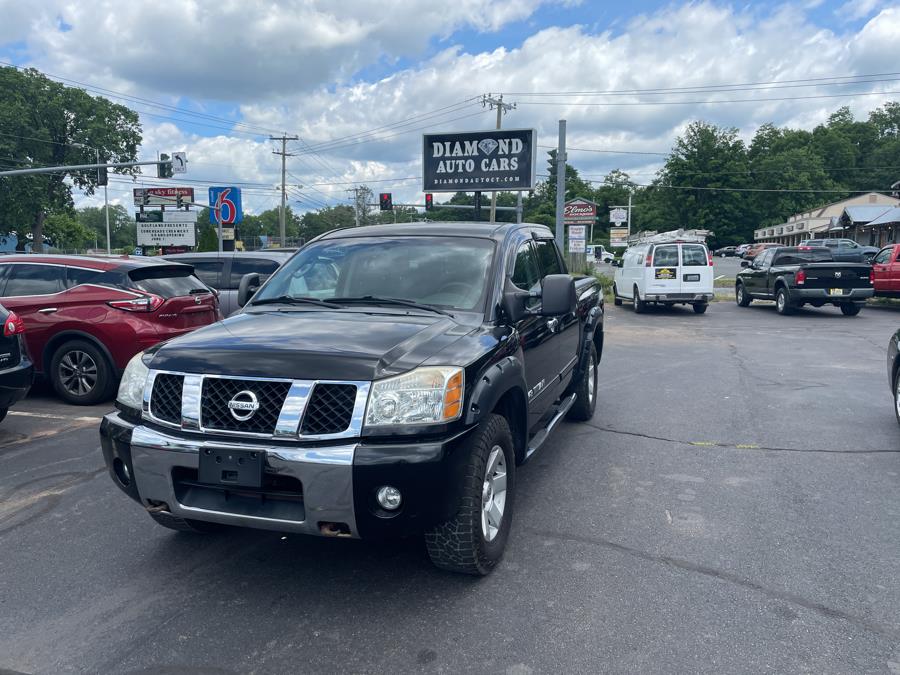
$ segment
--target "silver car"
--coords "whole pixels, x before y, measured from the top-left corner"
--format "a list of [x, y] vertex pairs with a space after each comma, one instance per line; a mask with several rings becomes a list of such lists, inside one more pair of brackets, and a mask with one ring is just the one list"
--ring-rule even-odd
[[294, 254], [294, 250], [264, 250], [245, 252], [203, 252], [175, 254], [164, 256], [166, 260], [193, 265], [197, 277], [206, 284], [219, 292], [219, 299], [222, 315], [227, 317], [239, 310], [237, 299], [239, 285], [242, 277], [247, 274], [258, 273], [262, 283]]

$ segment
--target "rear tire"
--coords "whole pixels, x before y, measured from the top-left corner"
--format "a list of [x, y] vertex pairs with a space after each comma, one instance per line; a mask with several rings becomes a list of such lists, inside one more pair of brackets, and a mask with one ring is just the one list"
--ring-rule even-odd
[[703, 302], [703, 303], [693, 303], [693, 309], [696, 314], [704, 314], [708, 307], [708, 303]]
[[735, 289], [735, 297], [737, 305], [741, 307], [748, 307], [752, 301], [751, 296], [746, 292], [742, 283], [737, 283]]
[[621, 306], [622, 304], [622, 299], [619, 297], [616, 286], [614, 284], [613, 289], [613, 293], [614, 299], [613, 297], [614, 305], [617, 306]]
[[635, 313], [641, 314], [645, 312], [647, 307], [647, 303], [640, 298], [639, 293], [637, 286], [634, 286], [633, 293], [633, 306]]
[[210, 534], [220, 532], [226, 529], [227, 526], [217, 523], [184, 519], [167, 512], [151, 513], [148, 514], [156, 523], [164, 527], [175, 531], [199, 534]]
[[443, 570], [474, 575], [486, 575], [497, 565], [502, 556], [508, 536], [513, 513], [515, 490], [515, 455], [510, 428], [505, 418], [496, 414], [490, 414], [471, 437], [463, 451], [468, 453], [468, 461], [465, 470], [463, 490], [458, 512], [452, 519], [428, 530], [425, 535], [427, 552], [433, 564]]
[[778, 314], [785, 315], [793, 314], [795, 310], [789, 299], [786, 289], [784, 287], [780, 287], [776, 293], [776, 310]]
[[588, 366], [575, 389], [576, 398], [567, 415], [567, 419], [575, 421], [587, 421], [592, 418], [595, 410], [598, 379], [597, 355], [596, 348], [592, 342], [590, 349]]
[[71, 340], [60, 346], [53, 355], [48, 375], [57, 394], [66, 402], [77, 405], [92, 405], [111, 398], [115, 380], [112, 366], [100, 349], [93, 344], [84, 340]]
[[861, 310], [861, 306], [854, 303], [846, 303], [840, 305], [840, 309], [845, 316], [855, 316], [859, 314]]

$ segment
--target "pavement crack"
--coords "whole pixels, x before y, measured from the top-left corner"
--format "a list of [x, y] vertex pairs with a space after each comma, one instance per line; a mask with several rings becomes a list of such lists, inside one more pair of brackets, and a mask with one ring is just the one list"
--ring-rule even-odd
[[729, 450], [750, 451], [775, 452], [810, 454], [851, 454], [855, 455], [878, 454], [900, 454], [900, 449], [872, 449], [854, 450], [832, 449], [794, 448], [785, 447], [765, 446], [749, 443], [731, 443], [704, 441], [694, 441], [669, 438], [637, 432], [618, 429], [586, 422], [585, 425], [597, 430], [614, 434], [641, 438], [663, 442], [694, 447], [711, 447]]
[[866, 631], [896, 640], [900, 639], [900, 630], [893, 627], [883, 625], [861, 616], [814, 601], [792, 592], [769, 588], [757, 582], [750, 580], [728, 571], [670, 556], [653, 554], [646, 551], [597, 537], [554, 531], [543, 530], [526, 526], [524, 530], [531, 534], [555, 540], [601, 547], [636, 558], [733, 584], [759, 593], [773, 599], [789, 603], [812, 611], [826, 618], [842, 620]]

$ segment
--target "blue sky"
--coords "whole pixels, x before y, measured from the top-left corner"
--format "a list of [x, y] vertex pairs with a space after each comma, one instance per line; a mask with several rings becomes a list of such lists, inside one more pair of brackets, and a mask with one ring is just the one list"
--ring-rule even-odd
[[[730, 3], [722, 2], [573, 2], [569, 0], [462, 0], [444, 5], [427, 0], [397, 0], [378, 4], [365, 0], [285, 0], [263, 4], [222, 0], [176, 4], [142, 0], [32, 0], [0, 0], [0, 60], [37, 68], [134, 107], [142, 116], [145, 157], [178, 149], [189, 152], [189, 177], [200, 182], [242, 182], [258, 186], [246, 195], [249, 209], [265, 208], [275, 201], [280, 168], [266, 135], [282, 131], [299, 134], [308, 145], [297, 143], [288, 168], [295, 181], [296, 208], [305, 209], [344, 201], [354, 180], [392, 187], [401, 199], [417, 199], [417, 181], [402, 180], [419, 174], [419, 134], [427, 130], [488, 128], [494, 117], [469, 98], [488, 92], [520, 92], [506, 98], [519, 104], [504, 124], [536, 128], [546, 145], [554, 145], [557, 119], [568, 119], [570, 145], [604, 152], [572, 152], [572, 161], [586, 175], [599, 178], [616, 167], [631, 172], [637, 181], [650, 181], [662, 158], [642, 152], [666, 152], [686, 125], [697, 119], [736, 128], [747, 141], [763, 122], [811, 129], [842, 104], [861, 116], [887, 100], [899, 99], [900, 81], [844, 86], [826, 83], [793, 90], [657, 96], [650, 93], [592, 99], [569, 92], [641, 90], [820, 78], [898, 71], [900, 7], [882, 0]], [[112, 198], [127, 201], [128, 184], [115, 187]], [[537, 99], [551, 90], [561, 92], [557, 97]], [[777, 93], [788, 101], [763, 101]]]

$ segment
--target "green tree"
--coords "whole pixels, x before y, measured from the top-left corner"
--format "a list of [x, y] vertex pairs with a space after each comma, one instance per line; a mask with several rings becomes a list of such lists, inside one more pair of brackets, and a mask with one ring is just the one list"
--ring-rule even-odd
[[94, 241], [94, 231], [84, 226], [78, 219], [67, 213], [50, 214], [46, 219], [43, 234], [45, 241], [53, 247], [64, 250], [82, 250], [91, 246]]
[[[138, 115], [127, 107], [113, 103], [104, 98], [91, 96], [83, 90], [52, 81], [34, 69], [22, 70], [5, 66], [0, 73], [0, 153], [22, 168], [95, 163], [97, 148], [102, 160], [113, 162], [134, 161], [141, 138]], [[30, 230], [36, 252], [42, 249], [44, 221], [49, 213], [64, 213], [72, 207], [71, 185], [92, 194], [97, 185], [97, 171], [87, 171], [0, 177], [0, 232], [16, 232], [21, 235]], [[134, 171], [126, 169], [118, 172], [129, 173]]]
[[[124, 206], [116, 204], [109, 207], [109, 219], [111, 248], [131, 250], [137, 245], [136, 223], [133, 216], [128, 212]], [[77, 211], [76, 218], [81, 224], [92, 232], [91, 245], [98, 248], [105, 248], [106, 242], [106, 228], [105, 207], [85, 207]]]

